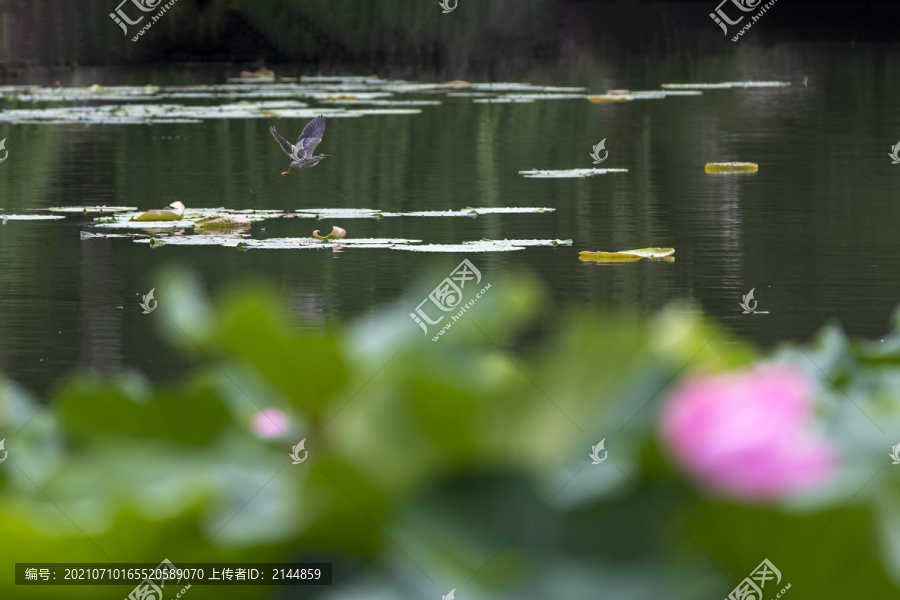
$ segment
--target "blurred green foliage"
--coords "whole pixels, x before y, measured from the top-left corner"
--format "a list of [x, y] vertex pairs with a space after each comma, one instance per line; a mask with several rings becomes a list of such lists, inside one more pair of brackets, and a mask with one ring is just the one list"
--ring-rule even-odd
[[[295, 561], [335, 562], [333, 588], [191, 587], [185, 598], [439, 598], [453, 587], [461, 599], [723, 598], [766, 557], [780, 569], [793, 598], [894, 597], [900, 580], [900, 489], [887, 452], [900, 438], [900, 337], [896, 332], [877, 344], [848, 340], [837, 327], [827, 327], [807, 348], [787, 344], [770, 357], [803, 367], [817, 383], [818, 420], [841, 455], [841, 469], [833, 484], [809, 496], [771, 505], [748, 505], [709, 496], [678, 471], [657, 442], [658, 408], [669, 388], [689, 373], [741, 367], [761, 359], [757, 351], [686, 306], [673, 306], [651, 318], [590, 312], [561, 316], [553, 333], [537, 334], [529, 327], [546, 307], [542, 288], [524, 274], [496, 282], [463, 322], [434, 344], [406, 315], [429, 290], [417, 289], [398, 305], [322, 336], [296, 325], [277, 291], [258, 284], [239, 287], [210, 302], [194, 277], [179, 273], [151, 317], [174, 348], [205, 365], [180, 383], [158, 389], [133, 370], [108, 378], [78, 372], [42, 404], [9, 379], [0, 382], [0, 431], [7, 436], [8, 460], [0, 466], [0, 594], [12, 598], [124, 598], [132, 586], [13, 587], [13, 562], [128, 562]], [[291, 429], [273, 440], [254, 436], [253, 415], [271, 406], [289, 416]], [[605, 438], [609, 460], [593, 466], [587, 452]], [[290, 447], [305, 438], [309, 460], [291, 465]], [[518, 350], [523, 335], [546, 335], [535, 351]]]

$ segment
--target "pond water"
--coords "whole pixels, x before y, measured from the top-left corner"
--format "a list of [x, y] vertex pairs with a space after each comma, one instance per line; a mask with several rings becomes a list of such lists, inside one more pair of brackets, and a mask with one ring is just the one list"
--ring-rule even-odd
[[[531, 102], [489, 103], [443, 92], [396, 93], [386, 100], [431, 100], [415, 114], [372, 114], [354, 118], [329, 118], [320, 151], [333, 156], [316, 167], [281, 177], [288, 160], [267, 130], [272, 124], [293, 140], [310, 117], [210, 119], [197, 123], [152, 124], [0, 123], [8, 158], [0, 164], [0, 214], [41, 214], [30, 209], [87, 204], [161, 208], [178, 199], [190, 208], [268, 209], [367, 208], [392, 212], [455, 210], [471, 207], [549, 207], [556, 211], [533, 214], [486, 214], [475, 218], [275, 219], [252, 223], [252, 238], [308, 237], [313, 229], [346, 228], [349, 238], [403, 238], [443, 245], [485, 239], [573, 239], [572, 246], [530, 247], [517, 252], [432, 254], [377, 249], [240, 251], [232, 247], [166, 245], [154, 248], [125, 239], [81, 239], [80, 231], [99, 232], [87, 217], [48, 221], [9, 221], [0, 227], [0, 371], [38, 391], [50, 390], [80, 365], [104, 371], [132, 365], [155, 379], [168, 379], [183, 366], [156, 333], [157, 324], [138, 305], [152, 287], [159, 302], [166, 302], [166, 282], [158, 278], [162, 264], [194, 271], [213, 291], [250, 276], [279, 285], [304, 327], [315, 329], [377, 311], [410, 314], [408, 289], [430, 276], [435, 283], [466, 257], [492, 282], [525, 268], [545, 283], [554, 307], [544, 325], [569, 306], [653, 311], [675, 300], [691, 300], [736, 333], [768, 346], [784, 339], [805, 340], [829, 319], [838, 319], [851, 334], [875, 338], [885, 331], [900, 294], [900, 239], [897, 234], [900, 206], [892, 194], [900, 173], [887, 154], [900, 138], [900, 75], [888, 69], [895, 52], [882, 46], [788, 44], [727, 55], [671, 56], [658, 60], [645, 56], [522, 72], [515, 80], [542, 86], [583, 87], [598, 95], [613, 89], [659, 91], [662, 84], [755, 81], [789, 81], [790, 87], [707, 89], [701, 94], [593, 103], [584, 98], [537, 99]], [[166, 68], [79, 70], [68, 83], [65, 74], [32, 72], [29, 83], [51, 86], [61, 77], [70, 86], [223, 84], [240, 69]], [[599, 264], [579, 261], [582, 250], [617, 251], [651, 246], [675, 248], [674, 260]], [[601, 168], [626, 169], [583, 179], [525, 178], [518, 171], [594, 168], [590, 152], [602, 139], [609, 154]], [[760, 166], [755, 174], [707, 175], [705, 163], [748, 160]], [[3, 110], [98, 105], [86, 102], [51, 104], [5, 99]], [[746, 316], [738, 304], [754, 288], [758, 311]], [[319, 99], [297, 98], [312, 108], [385, 108], [328, 104]], [[311, 74], [299, 67], [281, 67], [279, 75]], [[196, 105], [214, 101], [167, 99], [160, 102]], [[501, 83], [473, 74], [471, 83]], [[424, 74], [415, 82], [434, 82]]]

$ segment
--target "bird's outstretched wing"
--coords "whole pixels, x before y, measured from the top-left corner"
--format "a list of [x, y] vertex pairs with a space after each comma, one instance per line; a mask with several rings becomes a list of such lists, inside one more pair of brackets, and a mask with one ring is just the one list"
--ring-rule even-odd
[[293, 157], [294, 146], [286, 139], [279, 134], [276, 130], [274, 126], [270, 127], [270, 131], [273, 136], [280, 145], [283, 150], [289, 157]]
[[299, 158], [311, 157], [314, 153], [316, 148], [322, 140], [325, 128], [325, 119], [324, 115], [319, 115], [305, 126], [297, 142], [297, 154]]

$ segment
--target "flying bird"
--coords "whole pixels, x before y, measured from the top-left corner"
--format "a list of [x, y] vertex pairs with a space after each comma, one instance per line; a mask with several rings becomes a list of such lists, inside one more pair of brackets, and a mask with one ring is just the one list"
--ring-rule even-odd
[[299, 169], [316, 166], [321, 160], [331, 156], [322, 154], [314, 155], [315, 150], [322, 140], [325, 128], [325, 115], [319, 115], [305, 126], [296, 143], [292, 144], [278, 133], [274, 126], [270, 127], [270, 131], [285, 153], [291, 160], [287, 171], [283, 172], [281, 176], [286, 176], [294, 169]]

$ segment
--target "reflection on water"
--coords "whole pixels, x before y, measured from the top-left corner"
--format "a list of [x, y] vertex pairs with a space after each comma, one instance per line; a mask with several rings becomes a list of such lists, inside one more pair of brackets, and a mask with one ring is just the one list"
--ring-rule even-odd
[[[10, 156], [0, 167], [0, 213], [80, 203], [160, 208], [178, 199], [191, 208], [275, 209], [368, 208], [390, 211], [452, 210], [484, 206], [548, 206], [553, 213], [482, 215], [476, 218], [278, 219], [252, 224], [253, 238], [302, 237], [337, 224], [352, 238], [402, 238], [446, 245], [481, 239], [574, 239], [573, 246], [478, 255], [478, 268], [495, 283], [517, 268], [530, 269], [545, 281], [557, 310], [584, 304], [651, 311], [677, 299], [691, 299], [735, 331], [763, 343], [806, 338], [830, 317], [840, 319], [851, 333], [875, 338], [884, 330], [900, 291], [895, 274], [900, 266], [896, 226], [900, 214], [891, 183], [900, 173], [886, 154], [897, 141], [884, 132], [900, 131], [895, 105], [900, 79], [872, 68], [884, 60], [883, 51], [861, 44], [850, 50], [797, 45], [743, 55], [663, 59], [652, 65], [634, 60], [529, 71], [516, 79], [543, 85], [583, 86], [600, 95], [613, 88], [652, 90], [667, 82], [762, 80], [792, 81], [788, 88], [705, 90], [702, 95], [595, 104], [579, 98], [508, 104], [473, 103], [473, 97], [420, 94], [401, 99], [439, 100], [443, 104], [420, 106], [421, 114], [376, 115], [330, 120], [323, 147], [335, 158], [312, 169], [281, 178], [284, 156], [267, 131], [274, 117], [157, 125], [0, 124]], [[156, 268], [166, 263], [200, 272], [212, 291], [249, 276], [268, 280], [282, 289], [304, 327], [319, 329], [334, 319], [352, 318], [384, 308], [405, 315], [412, 309], [398, 301], [410, 286], [457, 263], [459, 258], [386, 250], [304, 251], [166, 246], [154, 248], [122, 238], [80, 240], [90, 216], [59, 221], [10, 222], [0, 228], [0, 370], [36, 389], [46, 389], [77, 364], [101, 371], [133, 365], [155, 378], [169, 378], [185, 367], [157, 336], [154, 315], [142, 315], [139, 299], [153, 287], [160, 304], [168, 300]], [[600, 266], [577, 260], [579, 250], [614, 251], [645, 247], [675, 247], [675, 262], [649, 261]], [[604, 137], [609, 155], [602, 167], [629, 171], [576, 179], [529, 179], [519, 171], [593, 168], [590, 151]], [[705, 163], [752, 160], [760, 172], [747, 175], [705, 174]], [[753, 287], [761, 314], [743, 315], [738, 303]], [[277, 126], [297, 134], [307, 120], [281, 117]], [[223, 81], [234, 72], [205, 70], [197, 82]], [[168, 71], [145, 70], [145, 83], [167, 84]], [[103, 84], [124, 83], [113, 70], [91, 72]]]

